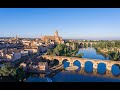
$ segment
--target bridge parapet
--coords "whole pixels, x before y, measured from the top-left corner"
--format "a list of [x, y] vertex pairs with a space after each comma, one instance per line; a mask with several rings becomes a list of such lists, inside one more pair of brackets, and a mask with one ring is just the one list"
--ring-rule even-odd
[[71, 63], [70, 64], [71, 66], [74, 62], [74, 61], [78, 60], [81, 64], [81, 67], [85, 67], [85, 63], [88, 61], [92, 62], [93, 64], [93, 68], [96, 69], [98, 68], [98, 64], [103, 63], [106, 65], [106, 69], [111, 71], [112, 65], [116, 64], [120, 66], [120, 61], [116, 61], [106, 60], [101, 60], [93, 59], [81, 58], [73, 57], [59, 56], [46, 55], [42, 55], [43, 58], [47, 59], [52, 60], [56, 59], [59, 60], [60, 63], [62, 63], [62, 61], [66, 59], [67, 60]]

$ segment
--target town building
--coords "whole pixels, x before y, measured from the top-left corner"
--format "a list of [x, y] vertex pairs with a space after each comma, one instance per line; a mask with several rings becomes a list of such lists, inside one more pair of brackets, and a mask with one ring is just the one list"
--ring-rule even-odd
[[3, 55], [6, 59], [10, 59], [14, 61], [21, 58], [21, 50], [15, 49], [6, 49], [3, 51]]
[[39, 62], [38, 65], [39, 70], [45, 71], [48, 70], [48, 63], [46, 62]]
[[54, 36], [43, 36], [41, 39], [42, 41], [47, 42], [54, 42], [58, 44], [60, 44], [64, 43], [63, 39], [61, 39], [63, 38], [58, 35], [58, 31], [57, 30], [54, 34]]
[[15, 60], [22, 58], [21, 57], [21, 52], [14, 52], [13, 55], [12, 59]]
[[22, 50], [21, 52], [21, 56], [25, 56], [29, 55], [29, 54], [28, 50]]

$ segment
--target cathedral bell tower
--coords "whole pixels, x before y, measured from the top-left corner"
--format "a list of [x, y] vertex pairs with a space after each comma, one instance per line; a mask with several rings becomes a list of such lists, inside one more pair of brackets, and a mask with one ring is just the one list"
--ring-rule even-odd
[[58, 36], [58, 31], [56, 30], [54, 34], [54, 36]]

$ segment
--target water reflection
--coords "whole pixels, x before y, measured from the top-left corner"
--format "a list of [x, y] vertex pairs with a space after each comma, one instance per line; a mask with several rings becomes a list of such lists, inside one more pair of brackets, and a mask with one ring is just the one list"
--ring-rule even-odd
[[93, 71], [93, 63], [89, 61], [88, 61], [86, 62], [85, 63], [85, 68], [84, 68], [86, 72], [92, 73]]
[[[86, 73], [96, 73], [102, 75], [110, 73], [115, 76], [119, 76], [120, 74], [120, 66], [116, 65], [113, 65], [111, 69], [112, 70], [108, 72], [106, 69], [106, 64], [102, 63], [99, 63], [97, 67], [97, 69], [93, 69], [93, 63], [89, 61], [88, 60], [85, 64], [85, 65], [84, 69]], [[74, 65], [79, 67], [78, 70], [75, 70], [79, 72], [79, 71], [82, 72], [81, 69], [81, 63], [77, 60], [75, 61], [74, 61], [73, 65], [74, 63]], [[67, 67], [69, 67], [69, 63], [67, 62], [65, 62], [64, 65], [64, 69]]]
[[98, 69], [97, 69], [99, 74], [104, 74], [106, 71], [106, 64], [102, 63], [99, 63], [98, 65]]
[[111, 82], [109, 81], [114, 82], [120, 82], [120, 76], [114, 76], [110, 71], [106, 71], [106, 73], [104, 74], [100, 74], [96, 71], [98, 70], [93, 69], [93, 73], [90, 73], [86, 72], [84, 68], [80, 68], [82, 69], [78, 71], [63, 71], [57, 74], [51, 78], [53, 82]]
[[[26, 82], [105, 82], [109, 81], [108, 82], [110, 81], [115, 82], [113, 81], [118, 82], [116, 81], [120, 82], [120, 75], [117, 75], [117, 76], [113, 74], [114, 73], [116, 73], [116, 71], [114, 71], [115, 68], [116, 68], [117, 71], [119, 69], [117, 68], [116, 67], [117, 66], [113, 66], [113, 70], [114, 72], [113, 73], [110, 71], [105, 71], [105, 73], [100, 74], [100, 73], [102, 70], [99, 72], [99, 71], [95, 69], [91, 70], [94, 72], [88, 72], [84, 69], [86, 68], [81, 68], [81, 67], [77, 70], [73, 71], [69, 71], [63, 70], [61, 72], [57, 72], [57, 74], [55, 74], [51, 77], [47, 77], [45, 74], [35, 75], [29, 77]], [[100, 67], [103, 67], [101, 66], [105, 64], [101, 64]], [[120, 74], [120, 71], [119, 72]]]
[[111, 70], [112, 74], [116, 76], [120, 75], [120, 66], [118, 65], [113, 65]]
[[90, 47], [86, 48], [83, 48], [79, 49], [78, 53], [77, 54], [81, 53], [85, 54], [81, 57], [84, 58], [97, 59], [105, 60], [109, 60], [109, 57], [104, 56], [104, 55], [97, 52], [94, 48], [95, 47], [90, 48]]
[[90, 73], [86, 72], [84, 68], [80, 68], [82, 69], [80, 71], [74, 71], [75, 74], [77, 72], [77, 74], [80, 74], [88, 76], [94, 76], [101, 77], [112, 78], [116, 78], [120, 79], [120, 75], [117, 76], [113, 75], [113, 73], [112, 72], [107, 70], [106, 73], [102, 74], [99, 74], [97, 70], [95, 69], [94, 68], [92, 73]]
[[27, 79], [25, 82], [48, 82], [47, 79], [46, 77], [45, 79], [45, 74], [41, 74], [39, 75], [33, 74], [35, 75], [31, 76], [28, 78]]
[[73, 65], [76, 66], [80, 67], [76, 70], [80, 70], [81, 66], [81, 63], [77, 60], [75, 61], [74, 61]]
[[68, 65], [71, 64], [67, 61], [66, 61], [62, 64], [64, 64], [63, 67], [64, 65], [64, 69], [70, 66]]

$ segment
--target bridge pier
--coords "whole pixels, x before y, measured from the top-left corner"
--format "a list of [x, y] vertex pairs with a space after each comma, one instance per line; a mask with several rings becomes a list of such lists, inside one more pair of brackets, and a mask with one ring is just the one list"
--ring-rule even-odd
[[84, 68], [85, 66], [85, 62], [79, 62], [81, 63], [81, 67]]
[[72, 67], [73, 66], [73, 62], [70, 62], [69, 66]]
[[88, 47], [88, 43], [86, 43], [86, 47]]
[[96, 69], [98, 68], [98, 64], [97, 63], [93, 63], [93, 68]]
[[112, 67], [112, 65], [116, 64], [120, 65], [120, 62], [118, 61], [102, 60], [96, 60], [92, 59], [94, 60], [90, 59], [86, 59], [82, 58], [71, 57], [59, 56], [43, 55], [42, 57], [46, 59], [48, 59], [52, 61], [54, 59], [55, 59], [59, 60], [59, 64], [62, 64], [62, 61], [66, 59], [70, 62], [70, 65], [68, 66], [73, 66], [73, 62], [76, 60], [77, 60], [81, 63], [81, 67], [84, 68], [85, 66], [85, 62], [90, 61], [93, 63], [93, 68], [96, 69], [98, 68], [98, 64], [101, 63], [107, 64], [106, 65], [106, 70], [111, 71]]
[[85, 45], [83, 42], [83, 47], [84, 49], [84, 45]]
[[106, 64], [106, 70], [107, 70], [111, 71], [112, 69], [112, 64], [111, 66], [108, 62], [108, 64]]
[[114, 77], [114, 76], [111, 71], [106, 70], [106, 74], [105, 72], [106, 77], [110, 77], [110, 78]]
[[92, 43], [90, 43], [91, 45], [92, 48]]
[[93, 68], [93, 74], [96, 75], [98, 74], [97, 71], [98, 70]]
[[59, 62], [60, 66], [62, 63], [60, 60]]

